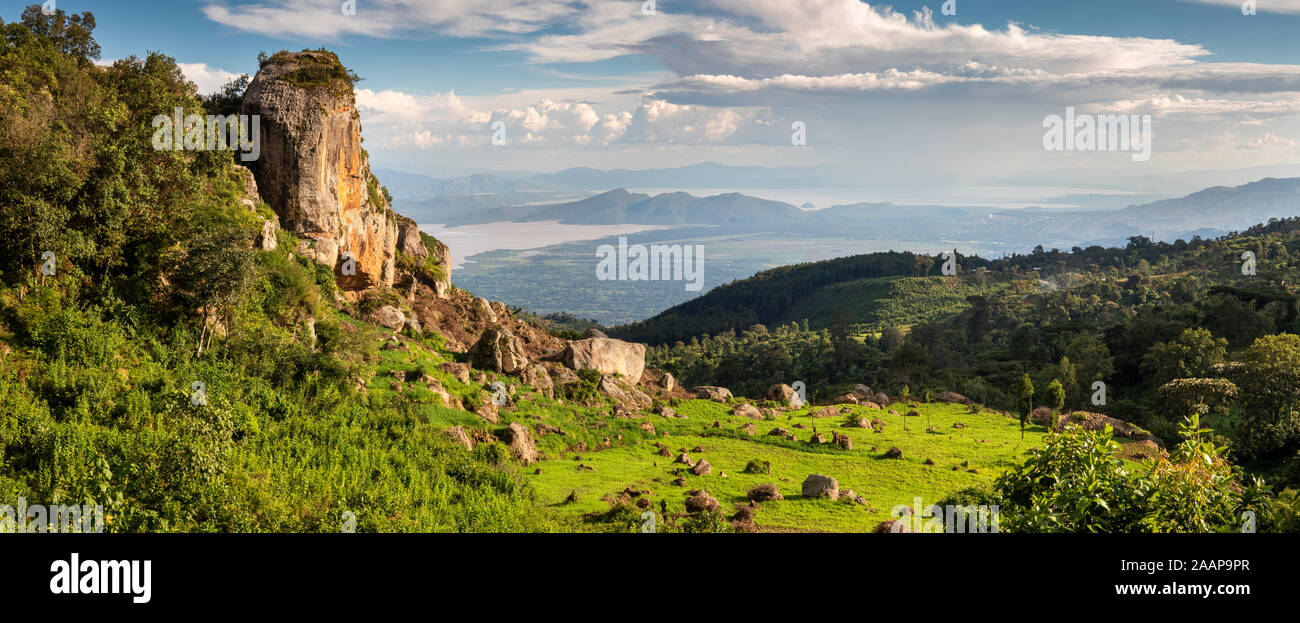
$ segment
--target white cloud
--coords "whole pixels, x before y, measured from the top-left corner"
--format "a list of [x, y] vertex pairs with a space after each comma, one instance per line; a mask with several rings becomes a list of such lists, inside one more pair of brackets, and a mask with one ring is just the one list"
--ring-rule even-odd
[[537, 2], [530, 0], [364, 0], [358, 1], [355, 15], [344, 15], [341, 0], [264, 0], [248, 3], [238, 3], [227, 0], [212, 0], [202, 8], [209, 20], [240, 30], [278, 37], [290, 36], [335, 39], [348, 35], [391, 37], [436, 34], [458, 37], [472, 37], [529, 33], [574, 18], [584, 3], [575, 1]]
[[[1300, 0], [1258, 0], [1254, 5], [1257, 13], [1285, 13], [1300, 14]], [[1211, 4], [1234, 7], [1241, 10], [1246, 0], [1182, 0], [1186, 2], [1194, 2], [1204, 4]]]
[[212, 67], [204, 63], [178, 63], [177, 64], [187, 79], [197, 85], [198, 94], [208, 94], [218, 92], [225, 84], [240, 75], [218, 68]]
[[[1161, 38], [1056, 33], [1017, 23], [982, 25], [939, 19], [928, 8], [911, 14], [859, 0], [702, 0], [659, 3], [657, 15], [642, 16], [638, 0], [362, 0], [354, 17], [339, 14], [340, 0], [207, 0], [206, 16], [232, 28], [274, 36], [320, 39], [470, 37], [479, 49], [520, 52], [542, 72], [561, 71], [541, 64], [589, 63], [631, 54], [657, 60], [667, 72], [554, 89], [531, 89], [467, 96], [450, 91], [421, 94], [392, 89], [357, 90], [368, 139], [460, 165], [463, 158], [478, 157], [480, 165], [534, 167], [544, 161], [606, 165], [606, 154], [667, 150], [676, 159], [707, 153], [793, 161], [817, 152], [889, 179], [899, 175], [948, 175], [970, 179], [1035, 170], [1085, 171], [1092, 176], [1111, 163], [1133, 170], [1131, 159], [1042, 153], [1040, 119], [1069, 105], [1091, 112], [1151, 114], [1158, 119], [1157, 155], [1150, 166], [1214, 167], [1216, 156], [1245, 159], [1294, 158], [1300, 127], [1300, 66], [1214, 62], [1203, 45]], [[788, 130], [794, 119], [808, 123], [810, 150], [791, 151]], [[487, 152], [493, 120], [505, 122], [512, 149]], [[1300, 13], [1300, 0], [1260, 0], [1258, 10]], [[1183, 0], [1237, 6], [1239, 0]]]

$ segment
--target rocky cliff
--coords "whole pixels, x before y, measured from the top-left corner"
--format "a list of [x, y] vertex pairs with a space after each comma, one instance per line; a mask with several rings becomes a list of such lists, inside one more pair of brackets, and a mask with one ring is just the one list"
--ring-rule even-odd
[[[645, 367], [646, 346], [600, 337], [571, 342], [557, 337], [538, 326], [514, 317], [506, 307], [451, 288], [451, 256], [447, 245], [420, 232], [416, 222], [394, 212], [383, 188], [371, 172], [361, 138], [361, 125], [352, 84], [354, 79], [333, 53], [318, 49], [295, 53], [281, 52], [267, 60], [244, 93], [243, 114], [260, 116], [261, 156], [244, 171], [245, 201], [251, 209], [261, 199], [274, 209], [279, 220], [264, 223], [262, 249], [274, 248], [277, 225], [295, 234], [302, 240], [295, 252], [334, 269], [337, 281], [352, 304], [366, 299], [369, 289], [391, 289], [402, 296], [371, 311], [366, 319], [404, 335], [438, 333], [448, 349], [466, 353], [470, 364], [482, 370], [514, 376], [550, 395], [562, 385], [579, 381], [574, 371], [593, 371], [599, 374], [598, 390], [614, 399], [621, 409], [645, 410], [652, 401], [637, 385], [664, 397], [687, 396], [667, 375]], [[467, 406], [495, 423], [497, 405], [491, 402]]]
[[296, 251], [334, 268], [340, 288], [350, 293], [394, 283], [400, 223], [372, 172], [362, 144], [361, 126], [351, 80], [335, 54], [323, 51], [305, 51], [296, 53], [282, 52], [267, 60], [244, 94], [243, 113], [261, 116], [261, 156], [250, 164], [262, 197], [276, 211], [284, 228], [298, 235], [303, 242]]

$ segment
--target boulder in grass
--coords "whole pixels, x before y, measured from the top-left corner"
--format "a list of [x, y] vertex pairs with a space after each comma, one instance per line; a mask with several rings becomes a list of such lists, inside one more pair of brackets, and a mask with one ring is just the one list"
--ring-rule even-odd
[[812, 414], [814, 418], [834, 417], [839, 415], [840, 413], [835, 406], [827, 406], [820, 409]]
[[691, 468], [692, 475], [700, 476], [712, 474], [712, 465], [706, 460], [702, 459]]
[[789, 385], [783, 384], [774, 384], [769, 387], [766, 394], [767, 399], [792, 408], [799, 408], [803, 406], [803, 401], [798, 392]]
[[732, 410], [732, 415], [740, 417], [744, 417], [749, 419], [760, 420], [765, 419], [761, 411], [752, 405], [746, 404], [741, 404], [735, 406]]
[[707, 493], [700, 492], [686, 499], [685, 508], [689, 513], [711, 512], [716, 511], [719, 506], [719, 502]]
[[812, 474], [806, 478], [801, 487], [801, 492], [804, 497], [838, 499], [839, 495], [839, 482], [834, 478], [818, 474]]
[[569, 342], [560, 356], [561, 362], [567, 367], [576, 371], [587, 370], [594, 370], [604, 375], [618, 375], [633, 384], [639, 382], [644, 371], [645, 365], [646, 345], [607, 338], [595, 337]]
[[941, 402], [952, 403], [967, 405], [972, 405], [973, 403], [970, 399], [958, 393], [949, 391], [944, 391], [935, 396], [935, 399]]
[[911, 531], [905, 522], [897, 519], [893, 519], [882, 522], [878, 525], [874, 532], [878, 534], [885, 533], [910, 533]]
[[464, 446], [468, 450], [473, 450], [473, 443], [466, 431], [462, 426], [455, 426], [444, 430], [444, 433], [454, 440], [457, 444]]
[[485, 331], [467, 353], [469, 363], [473, 368], [513, 375], [521, 373], [529, 362], [520, 339], [505, 329], [494, 327]]
[[775, 484], [760, 484], [751, 489], [747, 494], [748, 499], [755, 502], [777, 501], [785, 499], [784, 498]]
[[377, 309], [370, 314], [370, 320], [375, 323], [395, 331], [401, 330], [406, 323], [406, 316], [402, 311], [390, 305], [385, 305]]
[[711, 386], [700, 386], [694, 387], [691, 391], [695, 394], [697, 398], [723, 403], [733, 398], [733, 396], [729, 389], [721, 387]]
[[521, 424], [512, 422], [497, 435], [509, 448], [512, 455], [527, 466], [536, 462], [539, 456], [529, 430]]

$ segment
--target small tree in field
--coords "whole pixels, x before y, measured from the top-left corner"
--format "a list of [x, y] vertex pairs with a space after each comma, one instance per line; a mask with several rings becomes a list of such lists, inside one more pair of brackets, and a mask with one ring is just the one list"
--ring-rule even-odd
[[1064, 406], [1065, 402], [1065, 391], [1062, 384], [1059, 380], [1053, 379], [1047, 389], [1047, 401], [1052, 410], [1047, 423], [1048, 432], [1054, 431], [1056, 427], [1056, 420]]
[[1022, 375], [1017, 393], [1021, 403], [1021, 410], [1020, 423], [1022, 440], [1024, 436], [1024, 431], [1030, 414], [1033, 408], [1034, 387], [1028, 373]]

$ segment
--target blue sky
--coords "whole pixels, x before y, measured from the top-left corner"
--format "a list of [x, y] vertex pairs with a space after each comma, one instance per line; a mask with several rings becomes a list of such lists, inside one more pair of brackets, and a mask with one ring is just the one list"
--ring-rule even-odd
[[[1004, 180], [1068, 187], [1127, 187], [1135, 180], [1205, 170], [1284, 170], [1300, 162], [1300, 0], [1257, 0], [1257, 15], [1243, 16], [1241, 0], [955, 0], [957, 15], [942, 15], [943, 0], [867, 4], [858, 0], [657, 0], [655, 15], [643, 14], [641, 0], [356, 0], [356, 15], [343, 15], [342, 0], [57, 0], [58, 9], [94, 12], [105, 60], [160, 50], [176, 58], [201, 89], [212, 89], [233, 74], [256, 71], [256, 52], [328, 46], [365, 79], [357, 92], [369, 150], [377, 165], [443, 177], [471, 170], [550, 171], [570, 166], [656, 168], [709, 160], [744, 165], [828, 165], [855, 171], [858, 183], [960, 184]], [[1043, 120], [1069, 106], [1083, 113], [1152, 115], [1153, 158], [1136, 163], [1124, 153], [1056, 153], [1042, 148]], [[505, 148], [490, 145], [491, 125], [504, 122], [511, 140]], [[27, 2], [0, 2], [0, 16], [11, 21]], [[793, 122], [807, 126], [807, 145], [791, 145]]]

